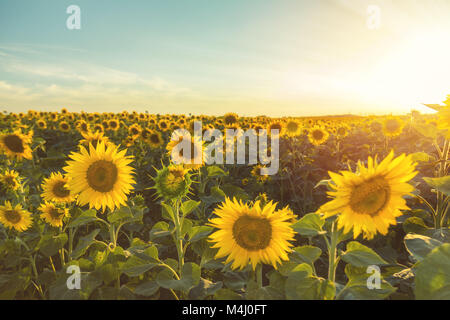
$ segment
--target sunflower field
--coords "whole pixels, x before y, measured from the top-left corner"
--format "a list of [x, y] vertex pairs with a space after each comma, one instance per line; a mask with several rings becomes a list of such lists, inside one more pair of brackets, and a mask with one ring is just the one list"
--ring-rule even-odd
[[[430, 105], [437, 113], [431, 114], [412, 113], [405, 116], [348, 116], [297, 118], [242, 117], [231, 112], [222, 116], [168, 115], [132, 112], [113, 113], [53, 112], [1, 113], [0, 121], [0, 299], [54, 300], [58, 299], [249, 300], [450, 299], [450, 182], [448, 157], [450, 145], [450, 97], [440, 105]], [[178, 141], [171, 141], [172, 131], [182, 128], [192, 131], [194, 121], [201, 121], [204, 129], [279, 129], [279, 171], [274, 175], [260, 175], [261, 164], [174, 164], [169, 156]]]

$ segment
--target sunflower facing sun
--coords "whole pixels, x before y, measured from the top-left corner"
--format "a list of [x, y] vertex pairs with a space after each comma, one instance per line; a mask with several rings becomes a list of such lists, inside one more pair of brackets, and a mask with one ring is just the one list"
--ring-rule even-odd
[[270, 202], [261, 207], [260, 201], [256, 201], [252, 207], [246, 204], [227, 198], [214, 212], [218, 217], [209, 220], [211, 226], [220, 229], [210, 236], [210, 241], [215, 243], [212, 248], [220, 248], [215, 258], [219, 258], [227, 256], [226, 263], [232, 262], [231, 268], [241, 270], [251, 263], [253, 270], [260, 263], [271, 264], [275, 269], [282, 260], [288, 260], [288, 253], [292, 244], [288, 242], [294, 239], [294, 233], [289, 220], [293, 217], [287, 207], [281, 210], [276, 210], [276, 204]]
[[0, 148], [8, 157], [13, 158], [17, 158], [15, 159], [20, 160], [23, 158], [28, 159], [32, 159], [32, 151], [29, 145], [32, 141], [32, 136], [31, 131], [28, 135], [23, 134], [20, 130], [18, 130], [11, 133], [0, 134]]
[[73, 201], [74, 197], [70, 194], [70, 190], [66, 188], [67, 182], [68, 184], [69, 179], [58, 172], [59, 173], [51, 173], [50, 178], [45, 178], [42, 184], [43, 194], [42, 192], [42, 197], [45, 201], [64, 202], [69, 203]]
[[23, 210], [22, 206], [18, 203], [14, 208], [9, 201], [6, 201], [4, 205], [0, 207], [0, 222], [6, 227], [11, 229], [13, 228], [20, 232], [27, 230], [31, 226], [32, 222], [31, 214], [29, 211]]
[[332, 182], [330, 186], [334, 191], [327, 192], [333, 199], [319, 208], [318, 213], [323, 213], [325, 218], [338, 214], [338, 228], [344, 228], [344, 234], [353, 229], [354, 239], [361, 233], [368, 239], [372, 239], [378, 232], [384, 235], [387, 234], [389, 226], [396, 224], [396, 217], [402, 215], [401, 211], [409, 209], [403, 196], [412, 192], [415, 188], [408, 183], [417, 173], [411, 155], [407, 156], [403, 154], [394, 159], [394, 155], [392, 151], [380, 164], [369, 156], [367, 167], [358, 162], [358, 172], [344, 171], [339, 174], [329, 172]]
[[328, 140], [329, 134], [326, 130], [319, 126], [315, 126], [309, 131], [308, 138], [311, 143], [316, 146], [320, 145], [324, 143]]
[[42, 213], [40, 216], [43, 220], [49, 224], [54, 227], [61, 227], [63, 224], [63, 218], [69, 216], [69, 214], [68, 209], [62, 206], [50, 202], [46, 202], [40, 206], [39, 209]]
[[74, 161], [68, 161], [67, 165], [64, 169], [70, 179], [68, 183], [69, 188], [74, 194], [78, 194], [77, 203], [81, 205], [89, 204], [90, 208], [100, 209], [104, 212], [107, 207], [112, 211], [116, 208], [126, 204], [127, 196], [133, 189], [132, 185], [135, 181], [132, 175], [134, 169], [129, 164], [133, 161], [131, 156], [126, 156], [127, 149], [119, 151], [117, 146], [110, 143], [107, 145], [101, 140], [94, 149], [91, 143], [88, 150], [84, 147], [80, 145], [80, 153], [73, 152], [69, 157]]

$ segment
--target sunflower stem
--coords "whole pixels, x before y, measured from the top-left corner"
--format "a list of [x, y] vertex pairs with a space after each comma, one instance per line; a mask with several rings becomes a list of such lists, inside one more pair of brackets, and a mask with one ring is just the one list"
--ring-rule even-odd
[[255, 272], [256, 276], [256, 281], [259, 289], [263, 287], [262, 274], [262, 264], [260, 263], [258, 264], [257, 264]]
[[176, 211], [174, 216], [174, 220], [176, 231], [176, 240], [175, 242], [177, 250], [178, 256], [178, 260], [179, 274], [181, 277], [182, 269], [184, 264], [183, 241], [181, 235], [181, 230], [182, 226], [180, 222], [179, 210], [180, 208], [179, 204], [179, 200], [178, 198], [175, 202]]
[[328, 278], [330, 281], [335, 282], [335, 276], [337, 264], [338, 262], [336, 258], [336, 252], [338, 241], [338, 237], [337, 226], [335, 222], [333, 222], [331, 227], [330, 238], [330, 245], [328, 246], [329, 254], [329, 261]]

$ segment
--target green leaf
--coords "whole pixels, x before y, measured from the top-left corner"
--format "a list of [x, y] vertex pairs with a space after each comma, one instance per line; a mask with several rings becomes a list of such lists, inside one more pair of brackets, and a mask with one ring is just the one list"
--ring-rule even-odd
[[369, 289], [368, 283], [369, 277], [373, 276], [373, 273], [368, 273], [366, 268], [360, 268], [347, 264], [345, 267], [345, 273], [349, 280], [344, 288], [338, 294], [337, 298], [345, 300], [350, 300], [348, 299], [357, 300], [363, 300], [384, 299], [397, 290], [387, 282], [380, 277], [380, 288]]
[[193, 242], [201, 240], [207, 237], [212, 232], [213, 228], [209, 226], [196, 226], [192, 227], [190, 232], [189, 233], [189, 238], [191, 242]]
[[137, 249], [134, 254], [129, 258], [126, 261], [122, 266], [122, 272], [131, 277], [136, 277], [141, 275], [155, 267], [159, 265], [158, 258], [158, 251], [155, 246], [151, 246], [140, 253]]
[[123, 206], [119, 208], [119, 209], [109, 213], [108, 216], [108, 220], [110, 223], [117, 224], [122, 223], [128, 221], [133, 221], [134, 217], [130, 207], [126, 206]]
[[347, 250], [342, 254], [341, 258], [346, 262], [354, 266], [359, 267], [365, 267], [371, 265], [382, 265], [388, 263], [382, 259], [376, 252], [369, 248], [363, 245], [356, 241], [352, 241], [347, 244]]
[[159, 287], [159, 286], [156, 282], [151, 280], [152, 281], [147, 281], [140, 284], [134, 289], [134, 293], [145, 297], [149, 297], [153, 295], [158, 291]]
[[210, 178], [217, 177], [222, 177], [228, 175], [228, 173], [226, 172], [221, 168], [217, 166], [213, 165], [212, 166], [208, 166], [207, 169], [208, 177], [212, 177]]
[[169, 231], [169, 225], [168, 223], [164, 221], [159, 221], [161, 222], [157, 222], [153, 227], [150, 232], [150, 241], [154, 241], [154, 240], [159, 238], [164, 237], [171, 235], [171, 233], [173, 232]]
[[66, 233], [61, 233], [60, 235], [54, 236], [50, 234], [46, 234], [41, 238], [39, 243], [38, 246], [40, 250], [46, 257], [50, 257], [56, 254], [60, 249], [64, 247], [65, 243], [68, 241], [68, 237]]
[[237, 293], [231, 290], [226, 288], [221, 288], [223, 289], [219, 289], [214, 295], [214, 298], [218, 300], [243, 300], [243, 297]]
[[190, 289], [198, 284], [200, 280], [201, 270], [197, 264], [188, 262], [183, 265], [181, 279], [179, 280], [175, 279], [173, 273], [169, 270], [167, 268], [162, 270], [157, 276], [156, 280], [159, 286], [168, 289], [178, 290], [188, 292]]
[[214, 295], [218, 290], [222, 288], [223, 284], [221, 281], [214, 283], [211, 281], [206, 279], [200, 278], [198, 285], [191, 289], [189, 293], [189, 299], [198, 299], [202, 300], [211, 295]]
[[174, 221], [175, 214], [172, 207], [163, 202], [161, 202], [162, 210], [162, 217], [168, 220], [173, 221]]
[[194, 210], [199, 206], [201, 202], [199, 201], [190, 200], [183, 202], [181, 205], [181, 211], [183, 214], [185, 216], [192, 212]]
[[429, 230], [422, 218], [416, 217], [410, 217], [406, 219], [402, 225], [404, 231], [407, 233], [425, 234]]
[[308, 213], [299, 220], [299, 221], [292, 225], [292, 227], [295, 231], [301, 235], [305, 236], [310, 237], [325, 233], [322, 229], [323, 224], [324, 226], [325, 220], [321, 219], [319, 215], [315, 213]]
[[437, 240], [436, 240], [429, 237], [417, 234], [410, 234], [412, 233], [406, 235], [404, 239], [405, 245], [408, 251], [413, 257], [417, 261], [421, 261], [435, 248], [443, 244]]
[[96, 229], [89, 234], [79, 239], [76, 247], [72, 254], [71, 258], [73, 259], [77, 259], [86, 252], [86, 251], [94, 242], [95, 237], [97, 236], [100, 231], [100, 229]]
[[294, 248], [294, 250], [292, 254], [292, 261], [298, 263], [298, 264], [302, 263], [306, 263], [312, 266], [315, 261], [319, 258], [322, 252], [323, 251], [319, 248], [314, 246], [307, 245], [303, 246]]
[[450, 243], [445, 243], [440, 246], [435, 248], [421, 261], [417, 265], [415, 269], [415, 291], [416, 299], [423, 300], [421, 299], [440, 300], [450, 300]]
[[443, 176], [445, 177], [441, 177], [435, 178], [425, 177], [423, 178], [426, 183], [431, 187], [443, 193], [448, 196], [450, 195], [450, 176]]
[[80, 226], [85, 225], [98, 219], [96, 215], [97, 214], [95, 210], [91, 209], [90, 209], [83, 212], [77, 217], [72, 221], [69, 223], [67, 227], [71, 228], [80, 227]]
[[181, 230], [180, 234], [183, 239], [187, 233], [188, 235], [191, 231], [193, 226], [193, 222], [189, 219], [184, 218], [182, 222]]
[[285, 292], [287, 300], [311, 300], [318, 299], [318, 295], [320, 286], [320, 282], [318, 278], [312, 276], [312, 270], [311, 266], [305, 263], [302, 263], [291, 270], [285, 284]]

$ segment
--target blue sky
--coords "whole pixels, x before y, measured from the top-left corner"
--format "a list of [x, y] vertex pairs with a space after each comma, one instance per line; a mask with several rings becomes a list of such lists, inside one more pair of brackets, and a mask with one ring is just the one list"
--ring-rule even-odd
[[[0, 109], [25, 111], [29, 109], [58, 110], [65, 107], [73, 111], [112, 111], [133, 110], [166, 113], [221, 114], [231, 111], [244, 115], [298, 116], [351, 113], [360, 114], [409, 112], [411, 108], [422, 110], [419, 102], [438, 103], [450, 92], [448, 77], [450, 70], [450, 2], [445, 0], [418, 1], [414, 0], [381, 1], [349, 0], [302, 0], [190, 1], [46, 0], [33, 1], [19, 0], [0, 0]], [[66, 8], [74, 3], [81, 8], [81, 30], [67, 30], [66, 25]], [[381, 15], [380, 29], [371, 30], [366, 26], [368, 5], [378, 5]]]

